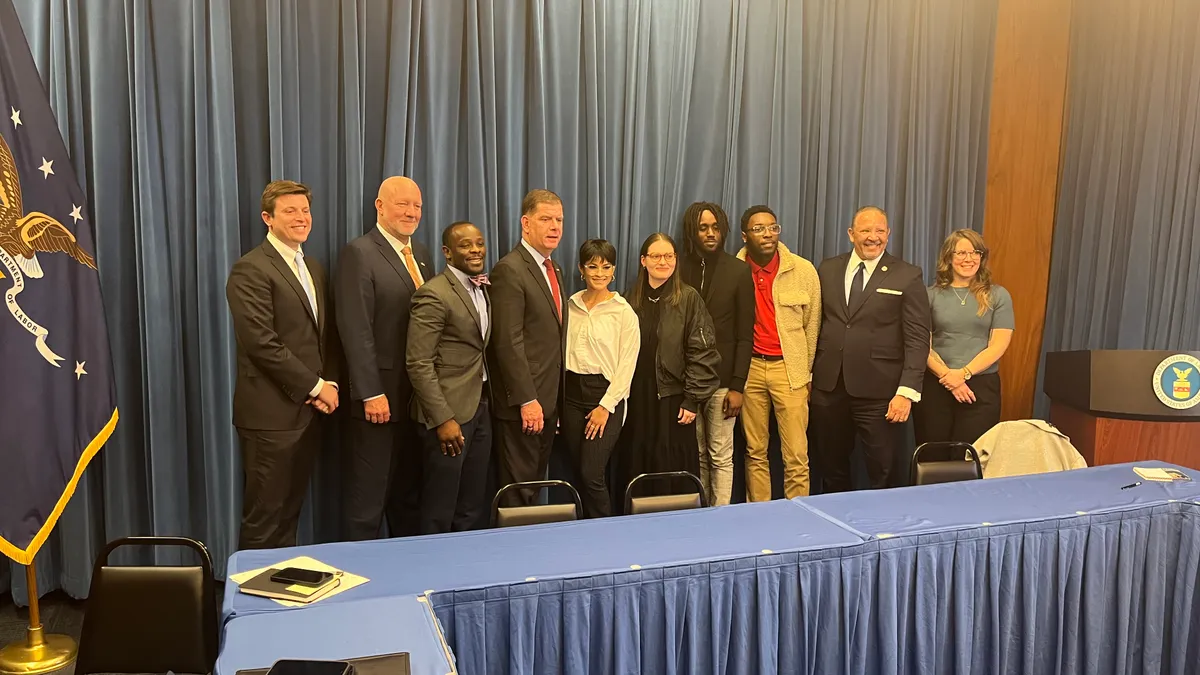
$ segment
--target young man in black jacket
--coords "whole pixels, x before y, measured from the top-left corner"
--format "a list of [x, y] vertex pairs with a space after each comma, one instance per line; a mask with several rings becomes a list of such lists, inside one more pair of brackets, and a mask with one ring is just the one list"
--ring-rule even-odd
[[742, 406], [742, 394], [750, 366], [755, 318], [754, 289], [749, 267], [724, 249], [729, 229], [727, 215], [718, 204], [697, 201], [687, 208], [682, 218], [683, 281], [694, 288], [703, 299], [715, 325], [717, 350], [721, 358], [719, 370], [720, 388], [698, 411], [696, 429], [700, 454], [701, 478], [709, 505], [730, 504], [733, 472], [733, 439], [735, 422]]

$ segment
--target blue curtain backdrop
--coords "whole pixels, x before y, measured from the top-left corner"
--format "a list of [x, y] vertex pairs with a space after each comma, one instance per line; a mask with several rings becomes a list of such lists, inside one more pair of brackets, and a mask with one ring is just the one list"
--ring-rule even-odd
[[[1200, 350], [1200, 53], [1194, 36], [1200, 27], [1200, 4], [1190, 0], [1154, 0], [1150, 1], [1090, 0], [1073, 4], [1070, 63], [1089, 65], [1069, 70], [1060, 187], [1055, 227], [1044, 350], [1111, 349]], [[1050, 403], [1038, 384], [1038, 412], [1046, 414]]]
[[[104, 541], [129, 534], [185, 534], [208, 544], [221, 572], [236, 541], [242, 479], [230, 414], [234, 345], [223, 289], [230, 265], [264, 235], [257, 200], [271, 178], [295, 178], [313, 187], [315, 226], [306, 249], [330, 267], [343, 244], [374, 224], [372, 200], [383, 176], [406, 173], [422, 185], [425, 209], [419, 237], [433, 246], [443, 225], [466, 218], [483, 226], [493, 262], [519, 240], [519, 200], [530, 187], [548, 187], [563, 196], [567, 226], [559, 260], [570, 269], [581, 241], [600, 235], [616, 242], [625, 274], [635, 270], [637, 246], [653, 230], [675, 231], [684, 206], [700, 198], [720, 201], [735, 220], [751, 204], [768, 203], [778, 212], [785, 243], [813, 261], [849, 250], [845, 230], [855, 207], [874, 202], [892, 213], [892, 251], [929, 269], [941, 240], [954, 228], [981, 227], [995, 0], [622, 0], [340, 0], [111, 0], [15, 0], [63, 134], [90, 197], [123, 418], [38, 561], [42, 587], [84, 596], [93, 556]], [[336, 440], [329, 440], [300, 532], [303, 542], [337, 538]], [[13, 575], [14, 596], [24, 601], [23, 576]]]

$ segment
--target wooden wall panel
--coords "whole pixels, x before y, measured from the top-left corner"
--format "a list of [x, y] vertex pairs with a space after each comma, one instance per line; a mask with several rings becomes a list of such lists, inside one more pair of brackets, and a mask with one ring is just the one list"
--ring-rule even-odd
[[1070, 28], [1071, 0], [999, 0], [990, 111], [984, 234], [992, 254], [991, 265], [995, 280], [1012, 293], [1016, 318], [1014, 339], [1001, 364], [1004, 420], [1031, 416], [1044, 322], [1060, 159], [1060, 144], [1065, 105]]

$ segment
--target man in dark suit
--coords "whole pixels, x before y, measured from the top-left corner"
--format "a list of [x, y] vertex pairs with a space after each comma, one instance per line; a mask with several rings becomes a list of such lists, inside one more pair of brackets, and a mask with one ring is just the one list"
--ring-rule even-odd
[[909, 419], [912, 403], [919, 401], [930, 342], [930, 308], [921, 269], [885, 252], [890, 231], [885, 211], [871, 205], [858, 210], [848, 231], [853, 248], [852, 252], [824, 260], [818, 270], [822, 292], [822, 321], [813, 370], [813, 405], [825, 492], [850, 490], [850, 457], [857, 433], [865, 447], [867, 469], [872, 489], [887, 487], [895, 452], [902, 440], [900, 425]]
[[698, 290], [715, 324], [717, 350], [721, 358], [718, 371], [720, 387], [708, 402], [700, 402], [696, 422], [700, 459], [701, 479], [709, 505], [730, 504], [732, 492], [734, 428], [742, 408], [743, 394], [751, 364], [755, 318], [755, 291], [749, 267], [723, 248], [729, 232], [728, 216], [717, 203], [695, 202], [685, 210], [682, 220], [682, 245], [684, 252], [681, 267], [683, 281]]
[[342, 250], [334, 284], [339, 334], [346, 355], [351, 418], [348, 422], [348, 445], [344, 452], [343, 480], [345, 535], [350, 541], [376, 538], [386, 510], [390, 532], [394, 537], [418, 533], [420, 460], [415, 431], [408, 414], [412, 391], [405, 364], [411, 298], [433, 271], [428, 249], [412, 239], [421, 220], [421, 189], [410, 178], [395, 176], [382, 182], [375, 203], [378, 223], [365, 234], [351, 242]]
[[311, 230], [310, 189], [293, 181], [274, 181], [267, 186], [261, 197], [261, 217], [269, 229], [265, 241], [235, 262], [225, 288], [237, 342], [237, 375], [233, 406], [233, 422], [238, 432], [243, 461], [244, 493], [239, 549], [295, 546], [298, 518], [321, 439], [321, 425], [313, 409], [329, 415], [338, 407], [336, 331], [326, 298], [326, 275], [321, 265], [300, 250]]
[[486, 249], [482, 233], [471, 223], [459, 222], [446, 227], [442, 239], [448, 269], [434, 277], [413, 296], [408, 338], [407, 367], [415, 394], [412, 410], [419, 427], [424, 451], [423, 482], [421, 493], [421, 534], [430, 534], [471, 529], [480, 519], [488, 501], [485, 493], [492, 438], [485, 352], [492, 327], [487, 275], [483, 275]]
[[[562, 200], [550, 190], [534, 189], [522, 201], [522, 240], [513, 250], [498, 261], [491, 274], [491, 294], [494, 321], [490, 363], [494, 365], [492, 389], [496, 403], [494, 413], [499, 439], [499, 475], [501, 485], [545, 478], [558, 419], [566, 328], [566, 311], [561, 268], [549, 258], [561, 240], [563, 224]], [[519, 496], [509, 491], [510, 502], [534, 503], [536, 491], [523, 489]]]

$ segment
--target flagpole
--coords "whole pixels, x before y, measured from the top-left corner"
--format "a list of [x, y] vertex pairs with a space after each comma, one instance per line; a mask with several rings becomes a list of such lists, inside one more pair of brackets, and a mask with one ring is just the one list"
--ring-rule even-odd
[[0, 650], [0, 674], [32, 675], [51, 672], [62, 669], [74, 663], [77, 655], [77, 645], [70, 636], [54, 634], [46, 635], [41, 623], [35, 564], [26, 565], [27, 590], [29, 601], [29, 622], [25, 643], [12, 643]]

